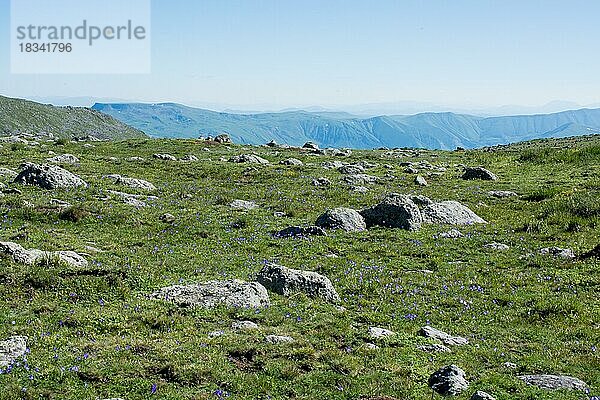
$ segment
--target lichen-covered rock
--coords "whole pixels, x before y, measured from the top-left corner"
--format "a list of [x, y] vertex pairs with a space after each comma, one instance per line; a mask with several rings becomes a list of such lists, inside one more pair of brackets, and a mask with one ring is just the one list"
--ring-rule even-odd
[[437, 329], [430, 326], [424, 326], [419, 330], [419, 335], [429, 338], [436, 339], [447, 345], [459, 346], [468, 344], [468, 340], [465, 338], [457, 336], [453, 336], [447, 333]]
[[252, 210], [258, 208], [259, 206], [255, 203], [251, 201], [241, 200], [237, 199], [232, 201], [229, 205], [231, 208], [239, 210]]
[[396, 335], [396, 333], [390, 330], [384, 328], [376, 327], [370, 327], [369, 330], [369, 336], [373, 339], [379, 339]]
[[378, 226], [415, 230], [419, 228], [422, 222], [422, 217], [418, 206], [414, 203], [410, 197], [394, 193], [391, 193], [380, 203], [373, 207], [362, 210], [360, 213], [364, 218], [367, 227]]
[[282, 165], [295, 166], [299, 166], [303, 165], [303, 162], [300, 160], [293, 158], [289, 158], [287, 159], [283, 160], [278, 163]]
[[378, 178], [374, 176], [366, 174], [352, 174], [350, 175], [346, 175], [343, 179], [344, 182], [350, 185], [354, 185], [375, 184], [378, 180]]
[[488, 223], [467, 207], [456, 201], [444, 201], [442, 202], [434, 203], [424, 207], [421, 211], [424, 223], [438, 224], [459, 225], [484, 224]]
[[14, 262], [27, 265], [33, 265], [46, 259], [51, 260], [55, 259], [74, 267], [83, 268], [88, 267], [88, 262], [84, 257], [73, 251], [44, 251], [36, 249], [26, 249], [17, 243], [9, 242], [0, 242], [0, 254], [11, 258]]
[[517, 377], [526, 383], [526, 384], [535, 386], [547, 390], [572, 390], [585, 391], [588, 387], [586, 383], [577, 378], [560, 375], [549, 375], [544, 374], [540, 375], [525, 375]]
[[56, 165], [48, 165], [46, 164], [40, 165], [32, 163], [27, 163], [22, 165], [22, 170], [13, 181], [16, 183], [39, 186], [41, 188], [50, 190], [57, 189], [81, 187], [85, 187], [89, 186], [86, 182], [76, 175]]
[[57, 164], [78, 164], [80, 161], [77, 157], [71, 154], [61, 154], [63, 155], [58, 155], [48, 159], [46, 160], [49, 162]]
[[542, 255], [547, 256], [551, 256], [556, 258], [573, 259], [576, 257], [572, 249], [566, 248], [552, 247], [548, 247], [550, 248], [544, 248], [540, 249], [539, 254]]
[[496, 191], [489, 191], [488, 194], [493, 197], [500, 198], [505, 198], [518, 196], [518, 194], [514, 192], [510, 191], [502, 191], [498, 190]]
[[0, 342], [0, 368], [6, 367], [12, 364], [20, 358], [24, 356], [27, 351], [27, 338], [23, 336], [14, 336]]
[[366, 224], [362, 214], [353, 209], [340, 207], [328, 210], [323, 214], [317, 218], [315, 224], [320, 227], [330, 229], [342, 229], [349, 232], [356, 231], [362, 231], [366, 229]]
[[494, 242], [484, 245], [484, 247], [490, 249], [494, 250], [503, 251], [508, 250], [510, 247], [508, 245], [501, 243], [495, 242]]
[[470, 400], [497, 400], [493, 396], [485, 392], [481, 391], [476, 391], [470, 398]]
[[428, 384], [431, 389], [443, 396], [456, 395], [460, 395], [464, 390], [468, 389], [469, 384], [466, 379], [466, 374], [462, 369], [455, 365], [450, 365], [442, 368], [431, 375], [428, 380]]
[[160, 160], [167, 161], [177, 161], [177, 158], [172, 155], [168, 154], [163, 154], [155, 153], [157, 154], [153, 154], [153, 158]]
[[256, 282], [246, 282], [239, 280], [231, 280], [227, 281], [210, 281], [199, 284], [191, 285], [176, 285], [162, 288], [148, 296], [153, 299], [164, 300], [173, 302], [178, 305], [186, 307], [192, 307], [213, 308], [219, 306], [258, 308], [270, 305], [268, 294], [264, 286]]
[[113, 180], [114, 184], [131, 188], [143, 190], [148, 191], [153, 191], [157, 189], [153, 184], [145, 180], [141, 179], [126, 177], [116, 174], [108, 175], [104, 176], [105, 178]]
[[273, 335], [268, 335], [265, 337], [265, 341], [270, 344], [280, 344], [291, 343], [296, 342], [294, 341], [296, 340], [291, 337], [287, 336]]
[[352, 164], [348, 165], [345, 165], [338, 168], [338, 172], [345, 175], [352, 175], [361, 174], [364, 172], [364, 168], [360, 165]]
[[309, 271], [296, 270], [272, 263], [267, 263], [257, 275], [257, 281], [267, 288], [283, 296], [288, 296], [294, 293], [301, 292], [311, 297], [317, 297], [329, 302], [339, 302], [340, 298], [330, 280], [326, 277], [315, 272]]
[[244, 154], [240, 155], [234, 156], [229, 159], [229, 162], [236, 163], [243, 163], [264, 164], [269, 164], [271, 163], [267, 160], [256, 155], [252, 154]]

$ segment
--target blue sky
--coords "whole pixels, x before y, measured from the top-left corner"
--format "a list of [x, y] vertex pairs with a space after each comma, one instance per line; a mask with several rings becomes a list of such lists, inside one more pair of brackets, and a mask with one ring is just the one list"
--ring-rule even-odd
[[152, 0], [152, 73], [139, 75], [11, 75], [9, 58], [10, 0], [0, 0], [0, 24], [2, 35], [0, 45], [0, 93], [18, 97], [88, 96], [150, 101], [174, 101], [192, 104], [198, 103], [277, 108], [317, 105], [323, 106], [412, 101], [461, 106], [488, 106], [510, 104], [536, 105], [559, 99], [574, 101], [581, 104], [600, 103], [600, 37], [597, 26], [600, 5], [599, 1], [545, 1], [389, 0], [370, 1], [338, 0]]

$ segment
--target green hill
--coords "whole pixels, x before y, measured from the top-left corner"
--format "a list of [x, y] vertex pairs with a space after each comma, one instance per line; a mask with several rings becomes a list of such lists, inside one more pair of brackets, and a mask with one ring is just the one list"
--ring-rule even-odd
[[100, 139], [120, 140], [144, 137], [144, 133], [121, 122], [107, 115], [88, 108], [74, 107], [58, 107], [37, 103], [30, 101], [0, 96], [0, 136], [4, 136], [20, 134], [30, 134], [38, 136], [63, 137], [68, 138], [85, 138], [91, 136]]

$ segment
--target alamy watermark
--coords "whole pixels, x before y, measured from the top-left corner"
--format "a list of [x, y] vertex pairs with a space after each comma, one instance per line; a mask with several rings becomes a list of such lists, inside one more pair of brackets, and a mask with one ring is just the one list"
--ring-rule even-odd
[[105, 0], [101, 2], [86, 0], [11, 0], [11, 73], [65, 73], [88, 74], [121, 73], [149, 73], [151, 57], [150, 38], [150, 0]]

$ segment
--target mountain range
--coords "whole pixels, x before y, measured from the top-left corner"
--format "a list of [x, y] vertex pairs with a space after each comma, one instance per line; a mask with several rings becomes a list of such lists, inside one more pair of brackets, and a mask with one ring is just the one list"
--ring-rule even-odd
[[236, 143], [249, 144], [263, 144], [272, 140], [292, 145], [300, 145], [310, 140], [324, 147], [345, 147], [362, 149], [381, 147], [412, 147], [436, 149], [452, 149], [457, 147], [472, 148], [523, 141], [539, 138], [561, 137], [600, 134], [600, 109], [584, 109], [547, 114], [486, 117], [446, 112], [442, 113], [423, 113], [412, 115], [389, 115], [364, 118], [344, 112], [321, 112], [293, 111], [274, 113], [242, 114], [219, 112], [189, 107], [173, 103], [148, 104], [142, 103], [96, 103], [92, 108], [115, 118], [154, 137], [173, 138], [191, 138], [228, 133]]
[[140, 137], [145, 137], [144, 133], [121, 122], [106, 114], [88, 108], [78, 107], [58, 107], [25, 100], [0, 96], [0, 136], [16, 135], [25, 133], [34, 134], [40, 136], [72, 138], [87, 138], [92, 136], [98, 139], [117, 140]]

